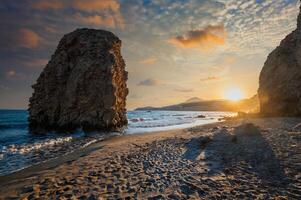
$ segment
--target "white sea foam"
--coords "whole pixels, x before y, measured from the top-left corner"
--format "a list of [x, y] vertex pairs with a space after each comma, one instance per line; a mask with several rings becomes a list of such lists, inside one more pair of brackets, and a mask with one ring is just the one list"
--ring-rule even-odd
[[0, 151], [1, 154], [5, 154], [9, 153], [14, 154], [26, 154], [33, 151], [39, 150], [43, 148], [47, 148], [62, 144], [68, 142], [72, 141], [73, 137], [60, 137], [62, 138], [49, 139], [31, 144], [23, 145], [14, 145], [14, 144], [7, 146], [3, 146], [1, 150]]
[[84, 148], [98, 141], [97, 139], [94, 139], [90, 141], [83, 145], [83, 149]]
[[236, 114], [231, 112], [208, 112], [186, 111], [150, 111], [152, 112], [146, 111], [133, 111], [128, 113], [129, 123], [127, 128], [125, 131], [127, 134], [148, 132], [170, 130], [175, 129], [184, 128], [217, 122], [221, 117], [228, 116], [232, 116]]
[[[38, 163], [44, 162], [50, 159], [53, 159], [71, 152], [77, 149], [86, 147], [105, 138], [121, 134], [117, 133], [103, 134], [98, 132], [86, 134], [80, 131], [70, 135], [63, 135], [59, 133], [53, 133], [45, 135], [41, 137], [31, 134], [28, 130], [28, 111], [12, 111], [0, 110], [0, 175], [11, 173]], [[129, 111], [127, 115], [129, 123], [122, 133], [124, 134], [141, 133], [158, 131], [189, 127], [216, 122], [220, 117], [233, 115], [233, 113], [221, 112], [203, 112], [169, 111]], [[198, 118], [199, 115], [204, 115], [206, 118]]]

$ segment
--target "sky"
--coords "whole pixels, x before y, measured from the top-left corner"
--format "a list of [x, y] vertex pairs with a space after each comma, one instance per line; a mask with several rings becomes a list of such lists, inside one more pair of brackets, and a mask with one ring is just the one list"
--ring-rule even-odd
[[198, 97], [202, 99], [221, 99], [225, 97], [225, 93], [236, 88], [243, 92], [244, 97], [250, 97], [257, 93], [259, 73], [268, 55], [280, 42], [286, 35], [296, 28], [296, 21], [299, 9], [299, 0], [293, 0], [124, 0], [0, 0], [0, 108], [27, 108], [28, 100], [32, 93], [31, 85], [35, 83], [39, 75], [54, 52], [59, 41], [63, 35], [79, 28], [92, 28], [109, 30], [118, 36], [122, 41], [122, 54], [126, 63], [126, 69], [129, 73], [127, 106], [129, 110], [143, 106], [162, 106], [182, 102], [192, 97]]

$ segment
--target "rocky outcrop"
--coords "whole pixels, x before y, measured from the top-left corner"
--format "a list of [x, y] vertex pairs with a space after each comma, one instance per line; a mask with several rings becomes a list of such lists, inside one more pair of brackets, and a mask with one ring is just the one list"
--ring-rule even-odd
[[100, 130], [117, 130], [127, 124], [126, 113], [126, 98], [128, 91], [126, 83], [127, 77], [127, 73], [125, 70], [125, 63], [120, 53], [121, 44], [121, 40], [112, 33], [104, 30], [84, 29], [77, 29], [62, 38], [53, 56], [40, 75], [35, 85], [33, 85], [34, 93], [30, 99], [29, 110], [29, 119], [30, 129], [35, 132], [39, 132], [47, 130], [74, 130], [80, 128], [87, 131]]
[[258, 94], [260, 102], [260, 111], [263, 115], [270, 116], [301, 116], [301, 15], [299, 13], [297, 29], [287, 36], [273, 52], [268, 57], [260, 74]]

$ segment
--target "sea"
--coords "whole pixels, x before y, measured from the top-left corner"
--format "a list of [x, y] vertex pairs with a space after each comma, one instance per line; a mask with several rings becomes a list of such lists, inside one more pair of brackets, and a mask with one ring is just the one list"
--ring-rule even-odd
[[110, 133], [98, 132], [85, 133], [79, 130], [73, 133], [50, 132], [46, 134], [39, 135], [31, 133], [28, 128], [28, 112], [25, 110], [0, 110], [0, 176], [7, 175], [14, 172], [48, 160], [53, 159], [72, 152], [77, 149], [84, 148], [94, 143], [116, 135], [133, 134], [141, 134], [149, 132], [153, 132], [185, 128], [217, 122], [221, 118], [227, 116], [232, 116], [236, 114], [231, 112], [205, 112], [183, 111], [127, 111], [128, 125], [123, 132], [119, 133], [114, 132]]

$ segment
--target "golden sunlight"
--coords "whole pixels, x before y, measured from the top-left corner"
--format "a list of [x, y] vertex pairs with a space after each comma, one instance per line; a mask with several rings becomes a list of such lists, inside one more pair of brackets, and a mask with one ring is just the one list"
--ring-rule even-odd
[[228, 89], [225, 93], [224, 96], [227, 100], [236, 101], [240, 100], [244, 97], [244, 93], [238, 88], [230, 88], [232, 89]]

